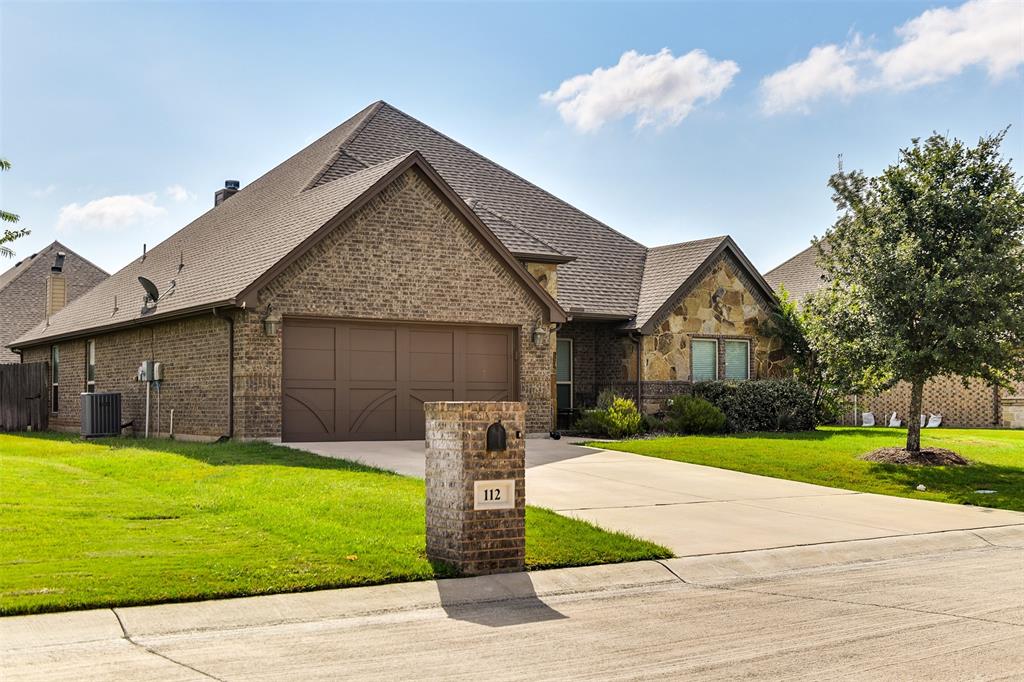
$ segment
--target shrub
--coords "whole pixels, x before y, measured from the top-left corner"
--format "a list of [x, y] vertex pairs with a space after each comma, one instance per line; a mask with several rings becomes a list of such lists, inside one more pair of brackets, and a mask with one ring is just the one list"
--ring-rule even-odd
[[687, 395], [672, 398], [668, 407], [665, 423], [667, 429], [673, 433], [688, 434], [702, 434], [717, 433], [723, 431], [726, 425], [726, 416], [723, 411], [707, 400], [703, 398]]
[[599, 407], [591, 410], [583, 410], [580, 417], [574, 425], [574, 429], [580, 432], [602, 437], [619, 438], [634, 436], [643, 431], [644, 421], [638, 410], [634, 401], [611, 394], [610, 399], [603, 391], [598, 400]]
[[614, 438], [620, 438], [632, 436], [639, 434], [643, 423], [643, 419], [634, 401], [629, 399], [616, 397], [607, 411], [608, 435]]
[[693, 385], [694, 396], [703, 398], [717, 407], [725, 414], [727, 429], [734, 432], [749, 431], [792, 431], [813, 429], [815, 424], [813, 398], [807, 387], [795, 380], [760, 380], [733, 383], [729, 382], [704, 382]]

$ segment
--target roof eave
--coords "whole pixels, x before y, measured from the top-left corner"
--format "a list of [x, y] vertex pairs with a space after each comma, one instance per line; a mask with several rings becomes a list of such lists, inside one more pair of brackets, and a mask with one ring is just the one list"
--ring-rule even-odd
[[86, 337], [121, 329], [147, 325], [156, 322], [160, 322], [194, 316], [208, 310], [229, 307], [241, 308], [245, 306], [240, 304], [234, 299], [227, 299], [219, 302], [205, 303], [164, 313], [157, 312], [142, 318], [137, 318], [86, 328], [81, 328], [57, 334], [40, 336], [27, 339], [20, 338], [5, 346], [13, 351], [20, 352], [25, 349], [35, 346]]

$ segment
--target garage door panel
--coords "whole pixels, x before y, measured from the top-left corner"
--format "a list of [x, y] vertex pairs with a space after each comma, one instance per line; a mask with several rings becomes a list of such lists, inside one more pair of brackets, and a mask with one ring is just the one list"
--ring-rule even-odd
[[285, 358], [282, 375], [285, 380], [321, 379], [333, 381], [336, 377], [335, 354], [335, 328], [320, 326], [297, 326], [293, 328], [286, 327], [283, 338]]
[[335, 430], [335, 389], [291, 388], [284, 393], [283, 412], [283, 419], [297, 432], [309, 434], [332, 434]]
[[467, 389], [465, 396], [465, 400], [474, 401], [507, 401], [512, 400], [511, 391], [503, 387], [501, 388], [487, 388], [481, 389], [479, 388]]
[[397, 369], [396, 354], [394, 350], [350, 350], [349, 355], [349, 379], [353, 381], [395, 381], [397, 377]]
[[424, 437], [423, 402], [444, 400], [511, 400], [515, 395], [514, 329], [449, 327], [334, 321], [286, 321], [284, 352], [285, 375], [282, 437], [287, 440], [355, 440], [416, 439]]
[[353, 389], [348, 392], [349, 406], [349, 432], [353, 434], [366, 433], [386, 432], [390, 433], [397, 431], [397, 406], [396, 391], [387, 389]]
[[359, 326], [350, 326], [349, 331], [349, 348], [354, 351], [393, 351], [397, 348], [396, 335], [397, 329]]

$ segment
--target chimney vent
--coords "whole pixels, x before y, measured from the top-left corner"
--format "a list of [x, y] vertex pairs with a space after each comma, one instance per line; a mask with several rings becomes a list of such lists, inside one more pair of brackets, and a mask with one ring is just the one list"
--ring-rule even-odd
[[239, 191], [240, 187], [240, 182], [237, 180], [226, 180], [224, 189], [218, 190], [215, 194], [215, 206], [218, 206]]

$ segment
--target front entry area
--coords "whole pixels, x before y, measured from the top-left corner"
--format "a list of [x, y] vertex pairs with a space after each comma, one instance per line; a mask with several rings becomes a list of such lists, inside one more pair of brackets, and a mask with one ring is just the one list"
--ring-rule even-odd
[[516, 400], [516, 329], [503, 327], [444, 326], [333, 320], [285, 319], [283, 333], [282, 441], [411, 440], [424, 438], [423, 402], [449, 400]]

